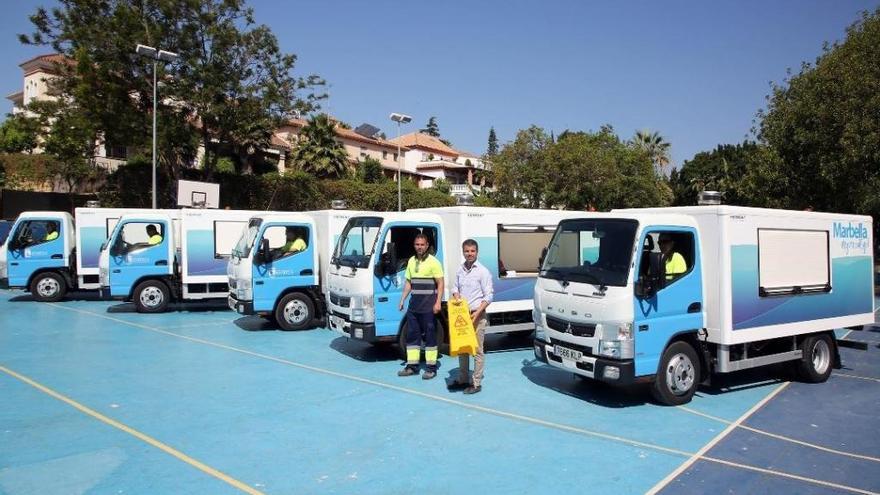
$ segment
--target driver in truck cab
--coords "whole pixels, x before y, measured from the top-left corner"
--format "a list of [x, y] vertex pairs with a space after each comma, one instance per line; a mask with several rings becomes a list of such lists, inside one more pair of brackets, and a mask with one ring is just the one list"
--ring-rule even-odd
[[687, 265], [683, 256], [679, 253], [675, 251], [675, 244], [671, 235], [667, 234], [660, 234], [658, 241], [659, 246], [665, 261], [665, 268], [666, 280], [670, 281], [679, 276], [683, 275], [687, 270]]

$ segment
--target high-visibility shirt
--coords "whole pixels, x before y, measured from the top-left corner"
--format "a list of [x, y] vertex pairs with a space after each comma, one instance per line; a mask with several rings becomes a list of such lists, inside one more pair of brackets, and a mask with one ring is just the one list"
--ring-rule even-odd
[[681, 275], [687, 271], [687, 265], [682, 255], [674, 251], [671, 256], [666, 260], [665, 264], [666, 280], [672, 280], [677, 275]]
[[288, 253], [289, 252], [297, 252], [306, 250], [307, 246], [304, 240], [298, 238], [293, 241], [288, 241], [282, 248], [282, 252]]
[[57, 231], [53, 231], [55, 232], [48, 233], [45, 238], [45, 241], [51, 241], [56, 239], [59, 237], [59, 233]]
[[150, 245], [157, 245], [161, 243], [162, 243], [163, 239], [161, 235], [157, 234], [150, 237], [148, 243]]
[[408, 260], [405, 276], [411, 285], [411, 295], [409, 305], [409, 311], [417, 313], [433, 313], [433, 308], [437, 299], [438, 289], [436, 280], [444, 277], [442, 264], [433, 256], [428, 254], [424, 260], [419, 260], [415, 255]]

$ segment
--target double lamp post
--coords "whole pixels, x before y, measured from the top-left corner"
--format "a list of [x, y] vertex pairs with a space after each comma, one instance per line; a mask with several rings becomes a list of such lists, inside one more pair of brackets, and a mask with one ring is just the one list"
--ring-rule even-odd
[[137, 54], [153, 60], [153, 101], [152, 144], [152, 208], [157, 209], [157, 174], [156, 170], [157, 148], [157, 70], [159, 61], [171, 63], [180, 57], [175, 53], [140, 44], [135, 49]]

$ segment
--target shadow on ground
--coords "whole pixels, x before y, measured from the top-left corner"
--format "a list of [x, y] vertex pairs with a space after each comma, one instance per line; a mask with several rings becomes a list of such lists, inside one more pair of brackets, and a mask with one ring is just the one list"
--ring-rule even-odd
[[[193, 313], [208, 312], [228, 312], [230, 311], [225, 302], [212, 300], [210, 301], [196, 301], [176, 302], [169, 304], [166, 312], [189, 312]], [[107, 308], [107, 313], [137, 313], [135, 303], [128, 302], [114, 305]]]
[[599, 381], [585, 379], [568, 372], [544, 364], [539, 361], [533, 360], [523, 360], [521, 371], [525, 377], [535, 384], [586, 402], [609, 408], [623, 408], [643, 405], [650, 401], [650, 393], [647, 385], [636, 385], [624, 387], [614, 387]]
[[[97, 291], [73, 291], [68, 293], [67, 293], [61, 302], [68, 301], [100, 301], [104, 300]], [[10, 302], [36, 302], [30, 293], [26, 293], [21, 295], [15, 296], [9, 299]]]
[[345, 337], [339, 337], [330, 342], [330, 347], [341, 354], [363, 362], [385, 362], [389, 361], [400, 360], [399, 352], [396, 345], [388, 343], [383, 343], [371, 344]]

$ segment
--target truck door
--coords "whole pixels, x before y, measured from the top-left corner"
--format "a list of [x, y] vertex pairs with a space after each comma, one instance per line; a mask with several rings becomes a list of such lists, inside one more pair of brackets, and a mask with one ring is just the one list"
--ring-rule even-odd
[[683, 258], [685, 266], [683, 272], [665, 275], [660, 287], [652, 296], [644, 298], [634, 297], [635, 367], [637, 377], [656, 373], [660, 357], [671, 337], [679, 333], [704, 328], [703, 313], [701, 259], [697, 234], [693, 228], [658, 228], [648, 230], [642, 234], [637, 266], [642, 277], [648, 269], [647, 257], [649, 252], [659, 253], [664, 251], [663, 262], [676, 258], [672, 263], [680, 265]]
[[[404, 313], [399, 310], [399, 304], [405, 281], [405, 271], [408, 260], [415, 254], [414, 243], [416, 235], [423, 232], [428, 238], [430, 252], [443, 264], [442, 240], [439, 225], [435, 223], [398, 222], [386, 224], [380, 237], [378, 265], [373, 267], [376, 337], [397, 335]], [[382, 265], [395, 267], [389, 274], [382, 270]]]
[[172, 230], [166, 220], [131, 220], [119, 225], [117, 234], [109, 248], [110, 294], [115, 297], [127, 297], [138, 280], [147, 276], [161, 276], [170, 274], [174, 264]]
[[33, 273], [42, 268], [55, 268], [65, 266], [64, 236], [69, 234], [66, 230], [65, 223], [58, 219], [46, 218], [30, 218], [20, 221], [9, 237], [8, 252], [8, 274], [10, 287], [24, 287]]
[[252, 267], [253, 301], [255, 311], [272, 311], [280, 294], [290, 287], [312, 287], [317, 285], [316, 269], [314, 265], [316, 244], [314, 228], [304, 223], [279, 223], [273, 222], [264, 225], [255, 243], [255, 250], [260, 247], [264, 239], [268, 241], [268, 256], [256, 256]]

